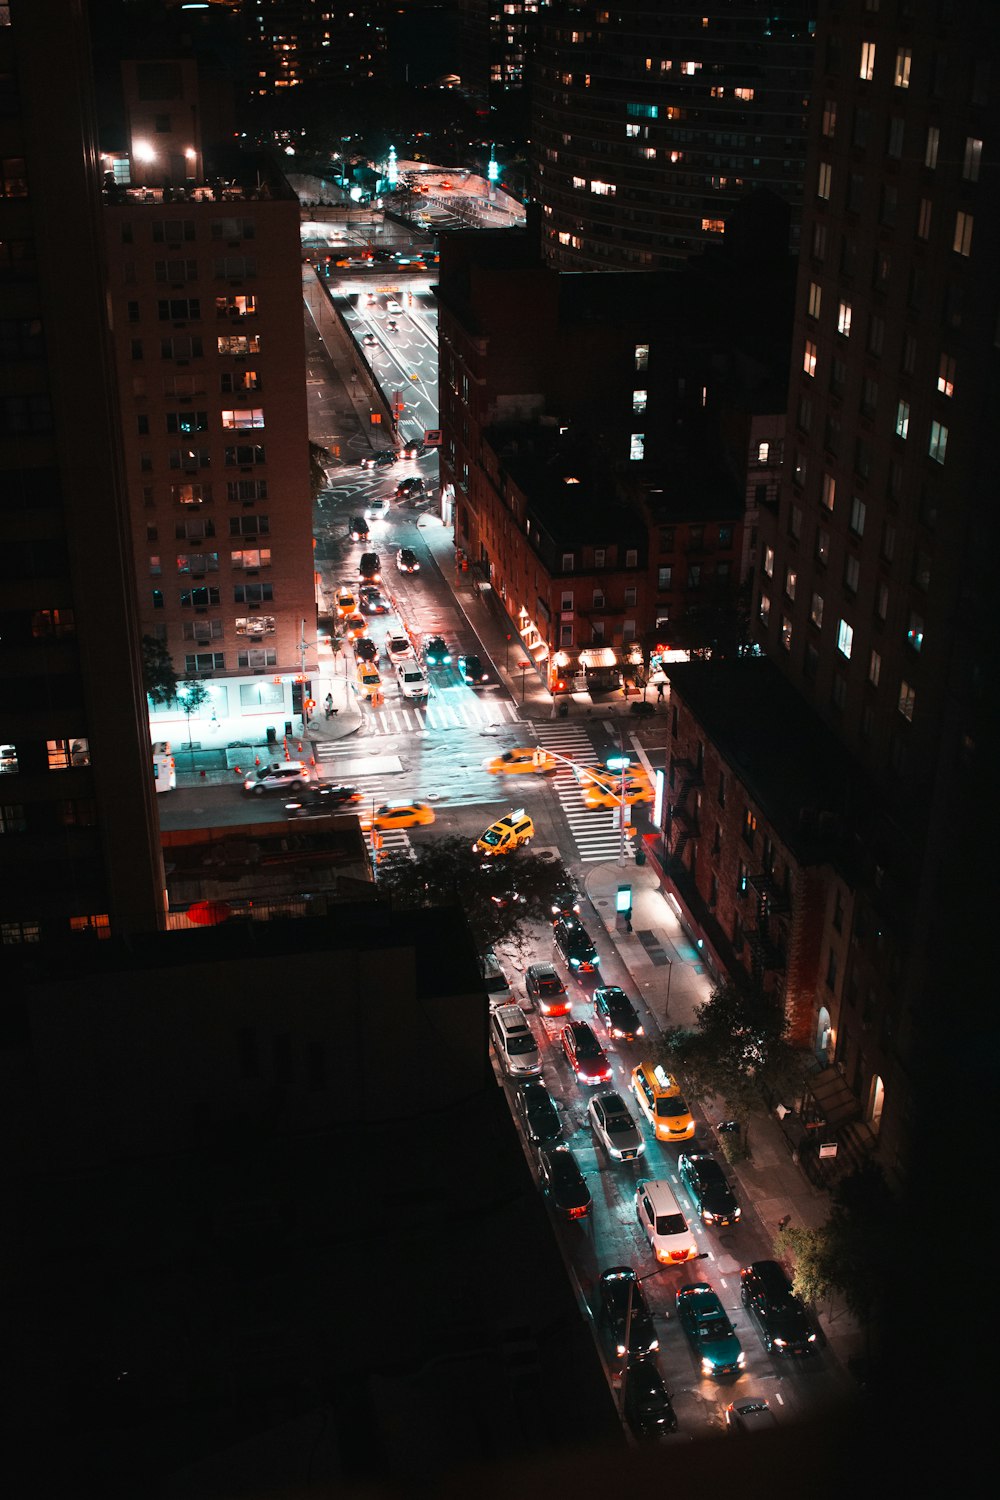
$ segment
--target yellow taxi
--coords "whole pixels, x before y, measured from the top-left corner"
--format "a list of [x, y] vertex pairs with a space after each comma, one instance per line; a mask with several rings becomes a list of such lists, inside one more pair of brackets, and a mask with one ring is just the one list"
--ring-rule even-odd
[[557, 769], [558, 764], [554, 756], [541, 748], [533, 747], [518, 747], [507, 751], [484, 762], [484, 767], [492, 774], [536, 773], [547, 774], [554, 773]]
[[369, 813], [361, 816], [360, 821], [362, 828], [367, 831], [374, 828], [380, 831], [387, 831], [428, 825], [434, 823], [436, 816], [434, 810], [428, 804], [421, 802], [398, 802], [383, 804], [375, 809], [374, 814]]
[[527, 845], [535, 833], [533, 821], [522, 808], [510, 812], [492, 824], [472, 846], [473, 852], [489, 857], [510, 853], [522, 845]]
[[364, 661], [357, 662], [356, 673], [359, 688], [363, 695], [370, 698], [381, 689], [382, 680], [377, 668], [373, 663]]
[[631, 1086], [640, 1108], [651, 1124], [657, 1140], [682, 1141], [691, 1139], [695, 1133], [695, 1124], [676, 1080], [658, 1064], [642, 1063], [631, 1071]]
[[357, 612], [358, 606], [357, 596], [353, 590], [348, 587], [340, 587], [336, 593], [336, 607], [338, 612], [342, 617]]
[[367, 632], [367, 622], [364, 615], [359, 612], [352, 612], [343, 617], [343, 624], [345, 632], [353, 641], [359, 639]]
[[[586, 806], [594, 808], [612, 808], [620, 805], [622, 798], [622, 779], [620, 774], [603, 768], [588, 768], [578, 774]], [[649, 777], [643, 768], [632, 768], [625, 772], [625, 800], [628, 805], [651, 802], [653, 798], [653, 788]]]

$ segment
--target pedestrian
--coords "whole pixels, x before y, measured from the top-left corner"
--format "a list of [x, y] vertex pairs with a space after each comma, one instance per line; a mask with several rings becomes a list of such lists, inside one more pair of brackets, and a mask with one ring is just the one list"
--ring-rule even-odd
[[333, 702], [332, 695], [329, 691], [324, 701], [325, 717], [327, 720], [331, 717], [333, 710]]
[[664, 694], [664, 689], [665, 685], [662, 681], [657, 684], [657, 697], [658, 701], [662, 701]]

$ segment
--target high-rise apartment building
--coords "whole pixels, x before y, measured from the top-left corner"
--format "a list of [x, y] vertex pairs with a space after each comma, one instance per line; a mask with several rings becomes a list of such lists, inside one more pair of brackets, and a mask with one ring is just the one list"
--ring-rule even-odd
[[802, 189], [806, 113], [813, 54], [812, 7], [800, 0], [778, 7], [761, 0], [693, 7], [680, 0], [626, 0], [611, 7], [593, 0], [572, 4], [560, 0], [542, 13], [533, 102], [537, 197], [542, 205], [545, 254], [563, 269], [645, 269], [670, 267], [723, 238], [727, 219], [738, 200], [763, 187], [785, 200], [792, 208], [790, 249], [796, 248]]
[[278, 96], [306, 85], [327, 85], [379, 77], [384, 72], [386, 43], [382, 0], [260, 0], [245, 9], [245, 21], [255, 61], [252, 94], [262, 98]]
[[[748, 756], [748, 735], [766, 752], [751, 702], [739, 727], [724, 724], [710, 677], [678, 674], [679, 716], [673, 827], [687, 820], [671, 846], [696, 905], [757, 978], [775, 979], [797, 1032], [829, 1064], [833, 1106], [820, 1108], [817, 1121], [855, 1120], [854, 1139], [898, 1182], [912, 1182], [927, 1093], [946, 1075], [951, 1099], [983, 1022], [978, 981], [992, 899], [976, 837], [988, 800], [988, 567], [992, 566], [990, 506], [997, 386], [1000, 238], [997, 192], [1000, 12], [991, 4], [950, 7], [928, 0], [890, 6], [871, 0], [843, 0], [825, 7], [818, 38], [783, 479], [760, 499], [756, 629], [776, 683], [783, 683], [794, 710], [783, 712], [768, 678], [766, 715], [783, 726], [781, 754]], [[738, 837], [727, 866], [723, 785], [736, 805]], [[813, 767], [812, 786], [794, 792], [781, 756]], [[807, 735], [793, 730], [804, 703], [814, 725]]]
[[4, 545], [0, 554], [0, 676], [4, 684], [0, 721], [0, 943], [13, 944], [58, 938], [78, 929], [123, 934], [152, 930], [163, 922], [163, 882], [143, 682], [126, 486], [122, 463], [116, 375], [108, 323], [104, 237], [87, 38], [78, 6], [65, 0], [16, 0], [0, 6], [0, 161], [0, 327], [3, 337], [0, 407], [0, 505], [4, 519]]

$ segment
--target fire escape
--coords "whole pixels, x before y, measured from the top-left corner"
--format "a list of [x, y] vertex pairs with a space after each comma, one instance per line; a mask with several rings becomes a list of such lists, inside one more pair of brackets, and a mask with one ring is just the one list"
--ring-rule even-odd
[[697, 792], [703, 785], [703, 774], [700, 766], [688, 759], [677, 758], [672, 763], [673, 772], [681, 777], [680, 788], [669, 808], [670, 830], [668, 846], [673, 859], [683, 865], [684, 851], [691, 839], [697, 839], [699, 832]]
[[753, 903], [752, 910], [756, 919], [756, 926], [745, 928], [745, 936], [751, 956], [752, 972], [755, 979], [767, 988], [765, 977], [768, 973], [775, 976], [779, 991], [783, 986], [783, 978], [787, 965], [787, 952], [784, 940], [786, 924], [772, 919], [787, 916], [791, 910], [791, 902], [785, 890], [777, 885], [769, 872], [763, 871], [747, 876], [747, 889]]

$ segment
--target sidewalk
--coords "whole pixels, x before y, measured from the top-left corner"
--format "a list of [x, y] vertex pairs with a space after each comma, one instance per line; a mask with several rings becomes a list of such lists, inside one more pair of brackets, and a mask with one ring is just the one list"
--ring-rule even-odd
[[[709, 997], [715, 981], [652, 866], [631, 863], [624, 869], [613, 861], [588, 868], [584, 882], [586, 893], [614, 942], [619, 957], [628, 972], [645, 1013], [642, 1020], [655, 1046], [667, 1026], [694, 1026], [696, 1007]], [[815, 1229], [825, 1224], [830, 1208], [829, 1194], [813, 1186], [794, 1161], [776, 1118], [762, 1108], [753, 1117], [750, 1128], [750, 1160], [728, 1166], [728, 1172], [736, 1181], [741, 1202], [751, 1204], [771, 1244], [783, 1224]], [[839, 1307], [832, 1312], [820, 1311], [817, 1319], [830, 1351], [845, 1371], [848, 1359], [863, 1350], [863, 1334], [849, 1314]], [[616, 930], [615, 900], [618, 884], [628, 882], [632, 889], [631, 933]], [[704, 1101], [707, 1117], [698, 1135], [711, 1137], [702, 1143], [724, 1160], [713, 1126], [721, 1118], [722, 1102]]]

